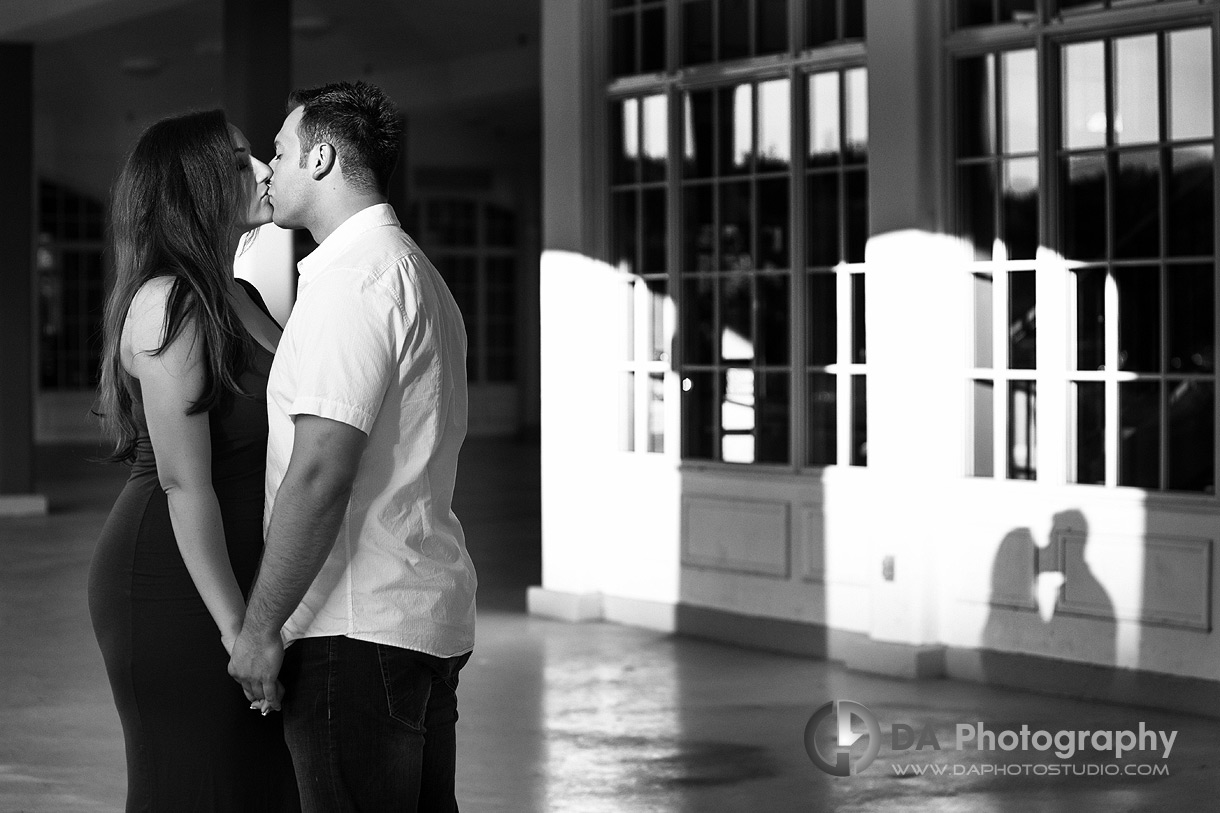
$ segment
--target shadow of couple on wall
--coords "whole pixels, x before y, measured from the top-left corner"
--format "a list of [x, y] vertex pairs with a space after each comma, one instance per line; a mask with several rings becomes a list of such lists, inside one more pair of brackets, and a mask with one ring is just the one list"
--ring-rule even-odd
[[1073, 509], [1055, 513], [1045, 545], [1039, 545], [1028, 527], [1013, 528], [1001, 541], [993, 563], [989, 613], [982, 635], [981, 668], [988, 684], [1093, 699], [1106, 698], [1114, 678], [1117, 642], [1114, 603], [1089, 565], [1087, 550], [1089, 535], [1088, 521], [1080, 510]]

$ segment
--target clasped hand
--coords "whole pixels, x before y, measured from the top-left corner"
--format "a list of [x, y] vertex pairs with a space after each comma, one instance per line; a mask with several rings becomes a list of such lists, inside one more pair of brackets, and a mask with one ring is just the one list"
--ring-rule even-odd
[[264, 715], [270, 710], [280, 710], [284, 689], [278, 678], [284, 655], [283, 643], [278, 633], [267, 635], [258, 635], [244, 628], [233, 643], [228, 672], [242, 687], [247, 699], [251, 701], [251, 708], [260, 710]]

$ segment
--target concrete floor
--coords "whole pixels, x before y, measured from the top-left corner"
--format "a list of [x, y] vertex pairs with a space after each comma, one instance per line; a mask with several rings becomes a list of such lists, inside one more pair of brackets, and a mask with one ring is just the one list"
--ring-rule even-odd
[[[572, 625], [525, 616], [524, 588], [539, 581], [537, 447], [501, 441], [471, 441], [463, 455], [458, 505], [481, 578], [479, 643], [460, 684], [459, 795], [463, 811], [890, 811], [1199, 811], [1220, 809], [1220, 725], [1214, 720], [1078, 702], [951, 681], [900, 681], [848, 672], [837, 664], [764, 653], [607, 624]], [[85, 578], [94, 538], [122, 480], [122, 470], [84, 463], [91, 449], [57, 447], [39, 449], [39, 488], [52, 499], [49, 517], [0, 520], [0, 760], [0, 811], [119, 811], [124, 803], [125, 781], [121, 734], [87, 616]], [[1043, 752], [953, 750], [955, 724], [981, 721], [992, 730], [1127, 730], [1140, 726], [1178, 731], [1170, 759], [1130, 754], [1119, 760], [1089, 750], [1065, 762]], [[812, 711], [833, 698], [862, 702], [880, 718], [883, 746], [876, 762], [859, 776], [833, 778], [814, 767], [803, 749], [803, 731]], [[1103, 772], [1141, 763], [1169, 769], [1163, 776], [981, 775], [998, 764], [1012, 770], [1022, 763]], [[890, 736], [894, 722], [932, 730], [942, 749], [893, 751]], [[912, 763], [954, 775], [896, 777], [896, 770]], [[818, 729], [826, 741], [834, 726]], [[858, 760], [864, 740], [851, 751]]]

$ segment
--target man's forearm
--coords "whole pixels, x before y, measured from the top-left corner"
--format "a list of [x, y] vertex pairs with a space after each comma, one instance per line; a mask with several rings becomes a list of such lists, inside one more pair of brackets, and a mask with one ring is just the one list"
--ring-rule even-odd
[[320, 481], [306, 476], [297, 476], [290, 470], [277, 494], [260, 569], [249, 601], [243, 630], [255, 635], [268, 635], [279, 630], [299, 604], [332, 549], [344, 514], [351, 489], [350, 482], [344, 486]]

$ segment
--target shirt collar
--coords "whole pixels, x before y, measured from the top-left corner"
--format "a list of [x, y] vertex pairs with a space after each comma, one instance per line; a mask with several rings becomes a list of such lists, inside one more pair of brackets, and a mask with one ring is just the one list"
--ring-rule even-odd
[[352, 215], [327, 236], [319, 246], [297, 264], [298, 271], [303, 279], [317, 274], [330, 264], [333, 259], [367, 232], [375, 228], [388, 225], [399, 226], [399, 222], [393, 209], [388, 203], [380, 203], [365, 208]]

